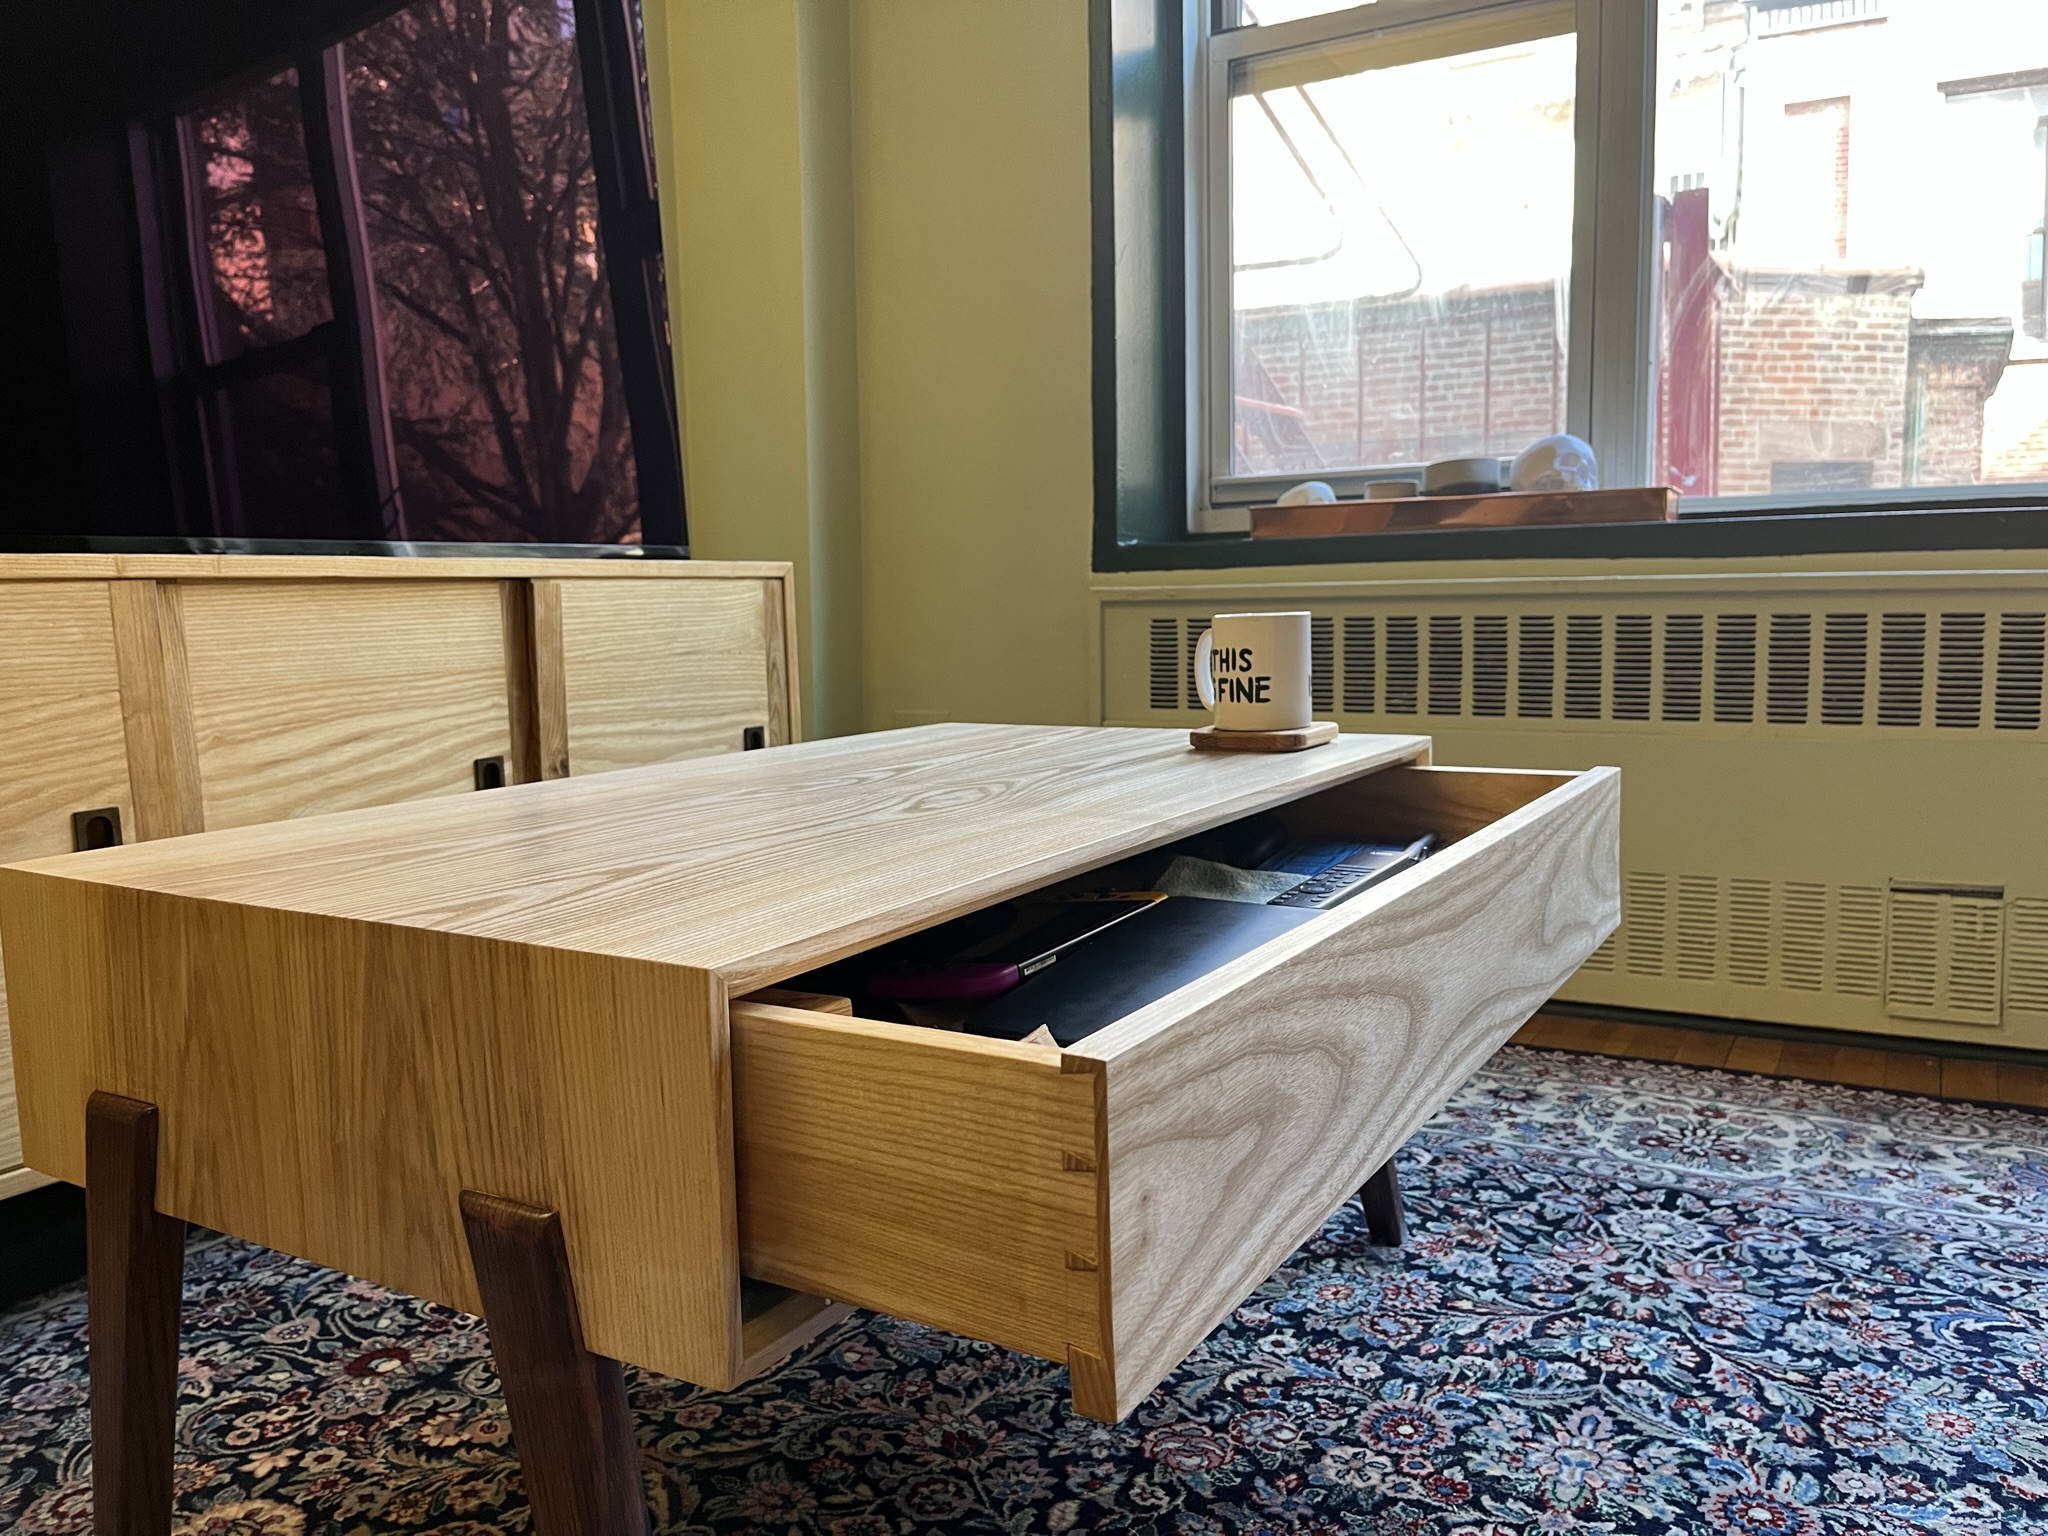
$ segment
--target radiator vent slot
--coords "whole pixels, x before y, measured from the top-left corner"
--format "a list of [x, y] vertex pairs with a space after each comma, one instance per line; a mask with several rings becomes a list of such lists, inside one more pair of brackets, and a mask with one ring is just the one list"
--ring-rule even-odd
[[1847, 996], [1875, 998], [1882, 994], [1885, 946], [1884, 930], [1885, 910], [1884, 891], [1876, 887], [1846, 886], [1839, 889], [1837, 897], [1837, 933], [1834, 964], [1833, 990]]
[[1611, 713], [1614, 719], [1649, 720], [1653, 680], [1653, 621], [1649, 615], [1618, 615], [1615, 620], [1614, 669]]
[[1509, 677], [1509, 647], [1507, 618], [1502, 615], [1477, 615], [1473, 621], [1472, 687], [1471, 713], [1476, 717], [1501, 717], [1506, 715]]
[[1768, 983], [1771, 941], [1772, 895], [1770, 881], [1737, 878], [1730, 880], [1727, 939], [1728, 951], [1727, 973], [1730, 980], [1741, 985], [1762, 987]]
[[1346, 712], [1368, 714], [1376, 712], [1376, 674], [1377, 670], [1376, 619], [1372, 616], [1349, 615], [1343, 621], [1343, 673], [1342, 688], [1343, 706]]
[[2008, 1014], [2026, 1013], [2048, 1020], [2048, 899], [2015, 899], [2007, 905], [2005, 944], [2005, 1008]]
[[1555, 686], [1555, 618], [1548, 615], [1522, 615], [1519, 620], [1520, 647], [1517, 692], [1517, 712], [1520, 717], [1546, 719], [1552, 717]]
[[1668, 721], [1696, 722], [1700, 719], [1704, 670], [1704, 620], [1702, 615], [1667, 615], [1664, 638], [1662, 718]]
[[1311, 619], [1311, 709], [1320, 718], [1334, 711], [1334, 619], [1317, 615]]
[[1935, 718], [1937, 727], [1959, 729], [1975, 728], [1980, 724], [1983, 700], [1985, 615], [1981, 613], [1943, 613], [1940, 618], [1936, 686]]
[[1185, 642], [1186, 670], [1185, 707], [1192, 710], [1202, 708], [1195, 671], [1195, 658], [1201, 635], [1207, 631], [1212, 621], [1206, 618], [1191, 618], [1187, 621]]
[[1632, 871], [1627, 875], [1625, 885], [1625, 921], [1622, 928], [1624, 965], [1629, 973], [1644, 976], [1663, 976], [1666, 964], [1665, 950], [1668, 896], [1668, 880], [1664, 874]]
[[1180, 621], [1170, 618], [1153, 618], [1149, 624], [1148, 703], [1153, 710], [1169, 710], [1177, 708], [1180, 694]]
[[1998, 662], [1994, 710], [1996, 728], [2003, 730], [2037, 730], [2041, 726], [2044, 676], [2044, 654], [2048, 654], [2048, 615], [2037, 613], [2005, 613], [2000, 620]]
[[1821, 716], [1823, 724], [1857, 726], [1864, 722], [1867, 683], [1869, 615], [1857, 613], [1835, 613], [1825, 616], [1823, 636]]
[[1786, 882], [1783, 886], [1778, 928], [1780, 985], [1790, 990], [1817, 992], [1823, 989], [1827, 954], [1827, 886], [1809, 882]]
[[1923, 613], [1887, 613], [1882, 616], [1880, 642], [1878, 720], [1883, 726], [1918, 727], [1922, 719], [1925, 678], [1927, 619]]
[[1754, 716], [1757, 622], [1755, 614], [1718, 615], [1715, 622], [1714, 717], [1717, 723], [1749, 723]]
[[1463, 618], [1453, 615], [1434, 615], [1429, 622], [1429, 714], [1434, 715], [1458, 715], [1463, 713], [1464, 671]]
[[1680, 875], [1677, 881], [1676, 918], [1676, 974], [1682, 980], [1708, 982], [1717, 978], [1721, 933], [1720, 880], [1714, 876]]
[[1412, 715], [1418, 713], [1419, 691], [1419, 620], [1412, 616], [1391, 616], [1386, 621], [1386, 650], [1384, 688], [1386, 713]]
[[1770, 616], [1766, 694], [1766, 720], [1773, 725], [1803, 725], [1807, 723], [1811, 680], [1812, 617], [1806, 614], [1774, 614]]
[[1612, 974], [1616, 967], [1616, 952], [1618, 948], [1618, 934], [1610, 934], [1583, 964], [1581, 968], [1589, 973]]
[[1604, 616], [1596, 614], [1577, 614], [1566, 617], [1566, 640], [1565, 717], [1573, 719], [1598, 719], [1602, 717]]
[[1888, 930], [1885, 969], [1885, 1005], [1894, 1018], [1996, 1027], [2001, 1021], [2000, 997], [2004, 923], [2002, 893], [1971, 888], [1893, 886], [1888, 893]]

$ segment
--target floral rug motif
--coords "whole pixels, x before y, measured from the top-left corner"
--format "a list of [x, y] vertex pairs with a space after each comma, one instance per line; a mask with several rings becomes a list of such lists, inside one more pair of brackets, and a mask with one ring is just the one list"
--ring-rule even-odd
[[[1519, 1532], [1714, 1533], [1718, 1536], [2048, 1536], [2048, 1118], [1892, 1095], [1508, 1047], [1400, 1155], [1412, 1233], [1404, 1252], [1370, 1249], [1355, 1202], [1339, 1213], [1119, 1427], [1074, 1417], [1063, 1369], [906, 1322], [857, 1315], [757, 1382], [721, 1395], [629, 1371], [655, 1531], [856, 1536], [1085, 1530], [1188, 1536], [1509, 1536]], [[205, 1237], [188, 1258], [177, 1475], [182, 1530], [209, 1535], [525, 1531], [530, 1524], [483, 1330], [477, 1320], [224, 1238]], [[0, 1316], [0, 1529], [40, 1536], [91, 1528], [83, 1286]]]

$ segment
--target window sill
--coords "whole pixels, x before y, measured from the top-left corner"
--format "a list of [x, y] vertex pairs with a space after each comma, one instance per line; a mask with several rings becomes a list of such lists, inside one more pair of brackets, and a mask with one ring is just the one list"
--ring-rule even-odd
[[1713, 559], [1787, 555], [2048, 548], [2048, 501], [2032, 499], [2020, 505], [1932, 510], [1917, 509], [1738, 514], [1683, 518], [1674, 523], [1415, 531], [1307, 539], [1251, 539], [1247, 533], [1218, 533], [1165, 542], [1098, 545], [1093, 568], [1099, 572], [1212, 569], [1473, 559]]

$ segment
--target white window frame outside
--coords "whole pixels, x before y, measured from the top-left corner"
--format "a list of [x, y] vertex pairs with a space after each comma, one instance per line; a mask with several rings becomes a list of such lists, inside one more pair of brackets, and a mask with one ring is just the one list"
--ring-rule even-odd
[[[1303, 479], [1301, 474], [1246, 476], [1228, 474], [1233, 429], [1231, 368], [1230, 74], [1238, 61], [1341, 41], [1370, 50], [1379, 36], [1399, 33], [1400, 56], [1413, 60], [1418, 39], [1430, 45], [1429, 57], [1445, 57], [1495, 46], [1506, 32], [1518, 38], [1575, 34], [1577, 41], [1573, 234], [1567, 343], [1565, 428], [1591, 442], [1607, 485], [1645, 484], [1650, 474], [1660, 206], [1652, 191], [1657, 15], [1653, 0], [1388, 0], [1267, 26], [1217, 29], [1207, 0], [1189, 0], [1187, 110], [1189, 356], [1198, 362], [1189, 372], [1189, 532], [1240, 533], [1249, 527], [1248, 509]], [[1421, 466], [1391, 463], [1316, 474], [1343, 496], [1360, 496], [1368, 480], [1413, 477]]]

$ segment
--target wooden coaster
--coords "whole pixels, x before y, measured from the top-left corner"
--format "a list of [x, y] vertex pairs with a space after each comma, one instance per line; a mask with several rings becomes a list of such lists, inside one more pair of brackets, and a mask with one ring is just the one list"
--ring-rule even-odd
[[1193, 749], [1203, 751], [1263, 752], [1268, 753], [1299, 751], [1326, 744], [1339, 734], [1336, 722], [1320, 721], [1299, 729], [1280, 731], [1229, 731], [1207, 726], [1191, 730], [1190, 739]]

